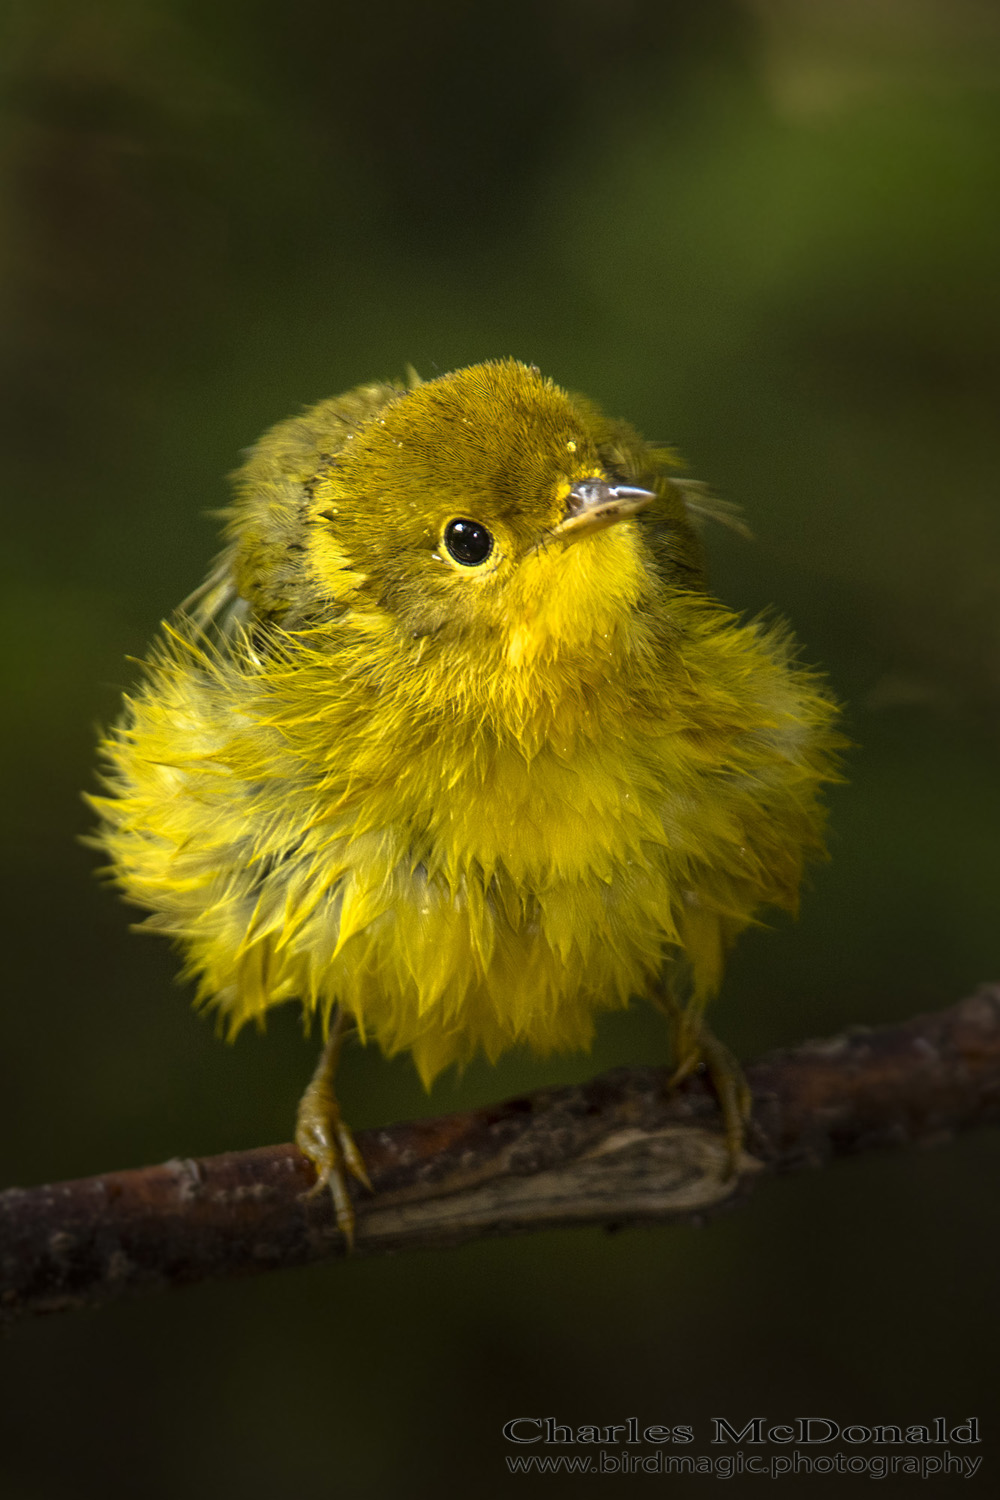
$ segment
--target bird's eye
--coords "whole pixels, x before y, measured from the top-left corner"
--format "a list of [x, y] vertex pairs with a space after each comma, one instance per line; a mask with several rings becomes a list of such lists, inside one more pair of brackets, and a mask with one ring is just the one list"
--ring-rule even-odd
[[444, 545], [454, 561], [465, 567], [475, 567], [485, 562], [493, 550], [494, 540], [488, 529], [479, 522], [466, 518], [456, 518], [448, 523], [444, 532]]

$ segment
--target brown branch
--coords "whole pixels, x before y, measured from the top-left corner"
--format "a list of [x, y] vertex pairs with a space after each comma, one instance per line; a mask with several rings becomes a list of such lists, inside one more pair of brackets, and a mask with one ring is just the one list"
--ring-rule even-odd
[[[879, 1146], [927, 1142], [1000, 1118], [1000, 986], [995, 984], [945, 1011], [875, 1030], [857, 1028], [841, 1036], [770, 1055], [746, 1070], [755, 1103], [747, 1151], [736, 1175], [729, 1174], [716, 1103], [700, 1078], [668, 1093], [663, 1069], [621, 1068], [578, 1086], [545, 1090], [487, 1108], [357, 1134], [376, 1192], [357, 1195], [357, 1254], [453, 1245], [472, 1239], [542, 1228], [701, 1220], [705, 1215], [742, 1200], [763, 1175]], [[330, 1259], [344, 1253], [328, 1195], [308, 1196], [313, 1170], [291, 1144], [133, 1170], [0, 1194], [0, 1316], [81, 1308], [125, 1293]]]

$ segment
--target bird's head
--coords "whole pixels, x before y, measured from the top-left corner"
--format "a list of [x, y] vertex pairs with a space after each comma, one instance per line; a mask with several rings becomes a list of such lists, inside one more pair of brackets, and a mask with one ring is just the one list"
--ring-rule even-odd
[[[392, 389], [387, 400], [345, 421], [343, 397], [311, 411], [314, 453], [298, 468], [301, 541], [295, 541], [303, 586], [315, 609], [346, 606], [353, 611], [378, 610], [404, 637], [470, 645], [513, 670], [612, 639], [635, 615], [667, 567], [680, 587], [699, 586], [698, 555], [680, 491], [669, 478], [670, 454], [650, 447], [627, 424], [611, 421], [586, 399], [570, 395], [526, 365], [506, 359], [470, 367], [434, 380]], [[324, 454], [321, 413], [327, 409], [331, 430]], [[263, 572], [258, 545], [247, 571]]]

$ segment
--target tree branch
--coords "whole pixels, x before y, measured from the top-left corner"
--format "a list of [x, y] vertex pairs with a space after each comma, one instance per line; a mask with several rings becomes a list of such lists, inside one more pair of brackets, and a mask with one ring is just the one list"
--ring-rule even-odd
[[[376, 1192], [356, 1196], [358, 1255], [459, 1244], [472, 1239], [554, 1227], [700, 1221], [709, 1213], [739, 1203], [765, 1174], [802, 1166], [821, 1166], [835, 1156], [883, 1146], [938, 1140], [977, 1125], [1000, 1121], [1000, 985], [991, 985], [949, 1009], [895, 1026], [853, 1029], [841, 1036], [770, 1055], [746, 1070], [755, 1102], [747, 1149], [735, 1175], [729, 1172], [717, 1105], [700, 1077], [668, 1093], [665, 1070], [646, 1067], [619, 1068], [578, 1086], [545, 1090], [489, 1107], [357, 1134]], [[344, 1254], [328, 1194], [309, 1196], [313, 1170], [293, 1145], [287, 1144], [0, 1193], [0, 1317], [78, 1309], [122, 1294], [325, 1260]]]

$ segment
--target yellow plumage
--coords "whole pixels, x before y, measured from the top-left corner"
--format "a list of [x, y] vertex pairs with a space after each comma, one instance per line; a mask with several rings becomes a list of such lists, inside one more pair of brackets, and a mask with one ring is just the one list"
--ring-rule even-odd
[[[666, 967], [685, 974], [686, 1000], [696, 1013], [719, 985], [726, 947], [762, 906], [795, 907], [804, 861], [821, 853], [820, 785], [833, 777], [834, 707], [815, 676], [795, 663], [783, 628], [738, 619], [705, 592], [686, 490], [671, 455], [521, 364], [503, 360], [411, 386], [369, 385], [318, 406], [266, 434], [239, 475], [225, 553], [206, 585], [165, 631], [122, 721], [107, 740], [101, 838], [127, 897], [152, 912], [147, 924], [179, 942], [202, 1001], [218, 1006], [232, 1031], [286, 999], [327, 1015], [336, 1004], [388, 1053], [409, 1049], [426, 1083], [448, 1064], [524, 1042], [541, 1052], [589, 1045], [596, 1011], [657, 993]], [[453, 554], [481, 547], [485, 529], [491, 550], [472, 564]]]

